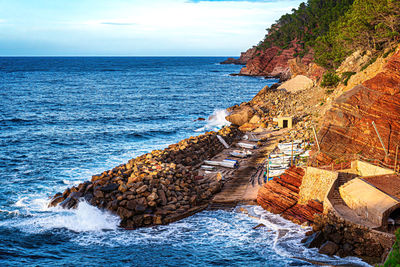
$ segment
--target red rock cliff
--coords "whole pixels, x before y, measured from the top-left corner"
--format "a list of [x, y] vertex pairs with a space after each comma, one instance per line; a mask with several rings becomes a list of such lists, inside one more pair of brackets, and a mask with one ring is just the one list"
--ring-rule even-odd
[[300, 187], [304, 174], [305, 174], [304, 169], [297, 167], [290, 167], [285, 173], [279, 177], [274, 177], [274, 179], [265, 184], [259, 189], [257, 197], [257, 203], [266, 210], [276, 214], [281, 214], [281, 216], [296, 223], [301, 224], [305, 222], [313, 222], [314, 218], [314, 214], [318, 214], [322, 213], [322, 204], [316, 201], [310, 201], [305, 205], [298, 204]]
[[249, 60], [254, 56], [256, 49], [256, 47], [254, 47], [249, 49], [245, 52], [242, 52], [239, 58], [237, 59], [233, 58], [229, 58], [221, 63], [222, 64], [229, 64], [242, 65], [246, 65]]
[[[247, 62], [246, 66], [241, 69], [240, 75], [259, 76], [278, 77], [283, 79], [287, 79], [291, 76], [289, 64], [289, 60], [296, 58], [296, 51], [301, 51], [301, 47], [294, 41], [291, 48], [283, 50], [277, 47], [268, 48], [264, 50], [260, 50], [256, 51], [253, 57]], [[304, 65], [308, 65], [312, 60], [312, 55], [308, 53], [301, 61]]]
[[[398, 49], [385, 66], [382, 72], [377, 73], [374, 77], [358, 85], [349, 91], [345, 92], [334, 102], [333, 106], [326, 114], [322, 120], [324, 122], [318, 134], [321, 151], [319, 152], [314, 147], [314, 165], [319, 164], [328, 164], [337, 159], [357, 154], [367, 158], [380, 160], [390, 164], [394, 163], [397, 145], [400, 145], [400, 49]], [[374, 121], [378, 131], [382, 139], [383, 143], [389, 154], [385, 160], [385, 151], [373, 126]]]

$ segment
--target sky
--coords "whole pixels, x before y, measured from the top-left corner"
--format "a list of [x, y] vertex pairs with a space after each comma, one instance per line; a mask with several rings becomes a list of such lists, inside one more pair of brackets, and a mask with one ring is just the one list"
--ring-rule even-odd
[[292, 0], [174, 0], [0, 0], [0, 56], [236, 56], [262, 40], [266, 33], [266, 29], [282, 15], [289, 12], [303, 1]]

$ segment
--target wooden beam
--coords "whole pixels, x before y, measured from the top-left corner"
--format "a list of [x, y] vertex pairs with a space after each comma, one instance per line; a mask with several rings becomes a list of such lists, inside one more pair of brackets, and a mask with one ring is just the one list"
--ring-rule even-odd
[[381, 144], [384, 150], [386, 156], [388, 156], [388, 152], [385, 147], [381, 137], [377, 129], [374, 121], [372, 121], [372, 124], [377, 134]]
[[320, 151], [320, 147], [319, 142], [318, 140], [316, 131], [314, 125], [312, 127], [315, 139], [317, 144], [318, 150], [319, 151]]

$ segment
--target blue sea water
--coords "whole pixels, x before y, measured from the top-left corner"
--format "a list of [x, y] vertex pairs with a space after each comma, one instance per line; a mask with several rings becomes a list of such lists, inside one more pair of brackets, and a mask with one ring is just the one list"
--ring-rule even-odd
[[[143, 153], [162, 148], [192, 135], [196, 135], [223, 124], [223, 109], [249, 100], [266, 85], [270, 85], [277, 81], [250, 77], [233, 77], [228, 74], [239, 72], [240, 66], [217, 64], [225, 58], [209, 57], [161, 57], [157, 58], [113, 57], [25, 57], [17, 58], [5, 57], [0, 60], [0, 266], [51, 266], [55, 265], [84, 266], [306, 266], [313, 265], [303, 259], [314, 260], [337, 265], [346, 264], [363, 266], [367, 265], [356, 258], [340, 259], [319, 255], [316, 250], [305, 249], [299, 242], [306, 230], [254, 206], [245, 206], [251, 216], [235, 211], [205, 211], [170, 225], [128, 231], [118, 228], [119, 218], [82, 202], [77, 210], [63, 210], [59, 208], [46, 208], [51, 195], [88, 179], [93, 175], [109, 169]], [[207, 118], [214, 113], [215, 117], [212, 121], [193, 121], [199, 117]], [[258, 223], [264, 223], [266, 227], [253, 229]]]

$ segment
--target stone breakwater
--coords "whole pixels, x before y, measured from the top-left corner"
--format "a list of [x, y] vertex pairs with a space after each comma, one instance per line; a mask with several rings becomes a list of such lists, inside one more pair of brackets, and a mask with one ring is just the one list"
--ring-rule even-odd
[[121, 227], [128, 228], [134, 228], [169, 223], [190, 215], [205, 207], [211, 197], [221, 189], [222, 182], [219, 176], [208, 177], [198, 176], [198, 167], [203, 161], [212, 157], [225, 149], [216, 136], [221, 135], [229, 145], [242, 135], [236, 126], [225, 127], [217, 132], [208, 132], [198, 136], [185, 139], [162, 150], [156, 150], [133, 159], [126, 163], [92, 177], [91, 181], [87, 181], [71, 188], [66, 189], [63, 193], [57, 193], [50, 202], [49, 206], [59, 205], [64, 208], [68, 209], [77, 207], [82, 199], [99, 208], [107, 210], [121, 217]]

